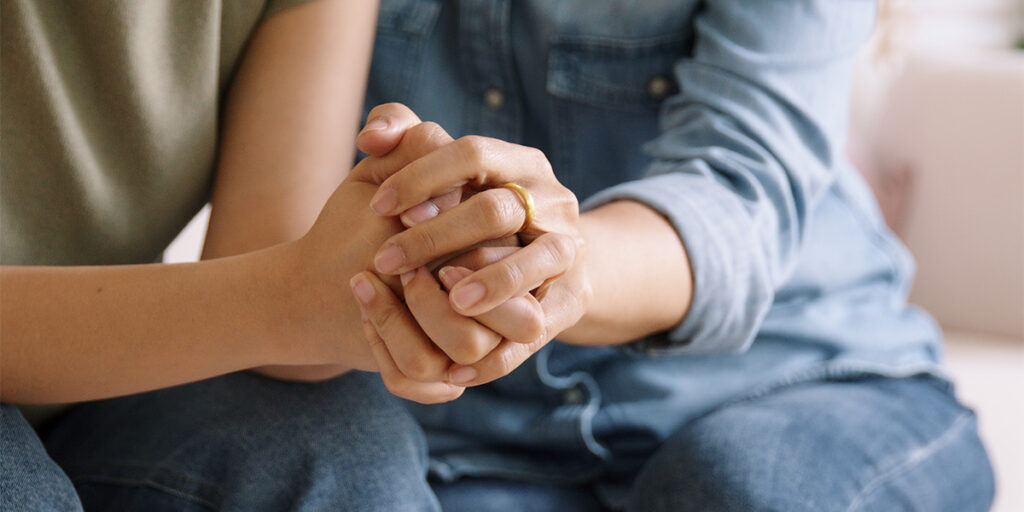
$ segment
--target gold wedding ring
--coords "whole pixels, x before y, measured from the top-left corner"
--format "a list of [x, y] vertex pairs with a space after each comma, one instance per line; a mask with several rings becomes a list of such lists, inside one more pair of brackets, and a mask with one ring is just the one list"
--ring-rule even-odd
[[509, 182], [501, 186], [516, 193], [520, 198], [525, 210], [525, 218], [523, 223], [518, 232], [522, 232], [528, 229], [534, 221], [535, 211], [535, 207], [532, 195], [527, 189], [518, 184]]

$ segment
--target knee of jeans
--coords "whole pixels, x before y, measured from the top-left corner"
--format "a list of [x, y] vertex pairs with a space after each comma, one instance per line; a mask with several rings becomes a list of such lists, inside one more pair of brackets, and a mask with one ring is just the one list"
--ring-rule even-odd
[[[338, 503], [403, 510], [394, 503], [423, 503], [433, 499], [426, 482], [426, 450], [423, 432], [398, 400], [385, 391], [377, 376], [355, 372], [331, 381], [314, 385], [280, 382], [248, 374], [238, 374], [152, 393], [77, 407], [61, 423], [54, 449], [76, 481], [146, 482], [190, 499], [238, 510], [270, 509], [300, 500], [315, 500], [310, 509], [329, 508]], [[136, 493], [128, 488], [104, 493]], [[121, 499], [104, 495], [102, 500]]]
[[627, 509], [631, 511], [660, 512], [721, 512], [741, 510], [753, 512], [779, 510], [795, 512], [819, 512], [836, 509], [843, 497], [833, 494], [853, 482], [842, 483], [845, 469], [833, 467], [819, 470], [814, 467], [816, 459], [792, 443], [793, 433], [801, 429], [800, 420], [781, 417], [754, 420], [749, 424], [764, 429], [758, 432], [744, 429], [743, 414], [726, 413], [699, 421], [671, 436], [648, 462], [638, 476], [630, 493]]
[[648, 462], [637, 479], [630, 496], [629, 510], [661, 511], [775, 510], [800, 511], [897, 510], [903, 502], [918, 510], [986, 510], [992, 494], [991, 475], [984, 449], [976, 435], [973, 416], [945, 393], [920, 380], [880, 380], [799, 387], [759, 400], [729, 406], [691, 423], [669, 438]]
[[358, 470], [361, 465], [383, 466], [426, 467], [426, 448], [423, 432], [402, 404], [386, 390], [374, 374], [352, 373], [331, 381], [315, 384], [286, 383], [246, 374], [234, 376], [234, 381], [224, 382], [223, 399], [231, 401], [238, 410], [222, 414], [210, 411], [206, 422], [210, 443], [232, 447], [237, 451], [234, 455], [253, 463], [275, 463], [280, 465], [289, 460], [308, 468], [327, 466]]

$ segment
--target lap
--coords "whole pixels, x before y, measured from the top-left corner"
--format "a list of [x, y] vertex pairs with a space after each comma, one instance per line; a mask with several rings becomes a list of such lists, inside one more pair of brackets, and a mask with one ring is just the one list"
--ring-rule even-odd
[[[161, 391], [78, 406], [55, 424], [45, 440], [77, 486], [87, 507], [128, 510], [255, 510], [316, 508], [332, 502], [396, 510], [430, 510], [438, 507], [433, 492], [448, 509], [479, 504], [523, 503], [527, 499], [558, 505], [559, 510], [596, 510], [588, 490], [484, 480], [469, 480], [430, 489], [425, 480], [425, 449], [421, 432], [399, 403], [371, 375], [353, 374], [322, 385], [284, 384], [244, 373]], [[633, 485], [628, 509], [649, 511], [668, 510], [846, 510], [987, 510], [993, 494], [991, 469], [976, 432], [975, 418], [932, 378], [814, 382], [726, 406], [681, 428], [652, 456]], [[24, 495], [47, 487], [26, 483], [25, 476], [54, 485], [77, 508], [63, 473], [50, 461], [26, 422], [4, 405], [0, 435], [0, 505], [13, 488]], [[388, 496], [400, 502], [371, 502], [370, 496]], [[9, 471], [13, 459], [17, 468], [32, 467], [32, 471]]]
[[484, 478], [467, 478], [451, 483], [437, 484], [433, 487], [444, 512], [501, 512], [521, 510], [535, 512], [599, 512], [603, 510], [602, 505], [588, 487], [575, 487]]
[[320, 384], [288, 383], [242, 373], [148, 393], [79, 405], [72, 409], [46, 434], [46, 445], [74, 482], [87, 509], [154, 510], [316, 510], [344, 505], [350, 509], [435, 510], [434, 496], [425, 482], [426, 451], [421, 430], [398, 401], [385, 390], [376, 375], [355, 372]]
[[972, 511], [989, 509], [993, 493], [993, 479], [989, 462], [977, 434], [974, 414], [959, 405], [938, 379], [921, 377], [910, 379], [872, 379], [815, 383], [797, 386], [758, 398], [726, 406], [680, 429], [650, 459], [633, 486], [628, 509], [640, 511], [733, 510], [841, 511], [882, 510]]

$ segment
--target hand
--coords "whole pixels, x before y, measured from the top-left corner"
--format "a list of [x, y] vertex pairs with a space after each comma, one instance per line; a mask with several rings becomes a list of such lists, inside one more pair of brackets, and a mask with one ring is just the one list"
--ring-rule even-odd
[[[456, 206], [412, 224], [410, 228], [391, 237], [375, 256], [375, 268], [383, 275], [396, 275], [408, 272], [446, 254], [462, 250], [484, 241], [516, 234], [527, 244], [524, 248], [473, 273], [456, 284], [448, 295], [453, 310], [465, 316], [478, 316], [493, 310], [511, 298], [534, 292], [544, 314], [545, 334], [540, 339], [524, 344], [505, 340], [483, 359], [472, 365], [478, 376], [466, 385], [476, 385], [493, 380], [510, 372], [560, 332], [576, 323], [582, 315], [590, 298], [591, 290], [584, 263], [583, 240], [578, 228], [578, 204], [572, 193], [557, 181], [549, 164], [540, 151], [492, 139], [471, 136], [462, 138], [394, 171], [382, 166], [373, 169], [374, 179], [383, 181], [370, 206], [381, 216], [401, 215], [408, 221], [413, 208], [421, 208], [424, 202], [459, 189], [475, 194]], [[525, 211], [516, 192], [498, 186], [514, 181], [528, 189], [534, 197], [537, 212], [534, 221], [525, 231], [519, 232], [525, 218]], [[462, 368], [449, 369], [453, 374]]]
[[[465, 364], [477, 363], [507, 338], [523, 341], [536, 340], [544, 333], [540, 306], [532, 296], [515, 297], [491, 311], [474, 319], [464, 317], [451, 310], [446, 292], [428, 271], [422, 268], [403, 274], [405, 304], [371, 272], [361, 273], [352, 279], [353, 294], [363, 307], [363, 325], [385, 384], [397, 396], [425, 403], [447, 401], [458, 397], [465, 390], [459, 383], [476, 378], [474, 369], [466, 366], [457, 372], [449, 372], [452, 361]], [[396, 154], [408, 154], [429, 145], [424, 141], [441, 141], [446, 144], [451, 140], [437, 125], [419, 122], [419, 118], [404, 106], [392, 104], [379, 107], [370, 113], [368, 125], [359, 138], [360, 148], [372, 155], [361, 163], [352, 175], [371, 180], [380, 173], [409, 163], [406, 158], [389, 158], [393, 147]], [[479, 248], [455, 259], [457, 263], [473, 264], [489, 257], [489, 263], [506, 256], [516, 248]], [[434, 209], [432, 216], [457, 204], [462, 192], [456, 188], [423, 205]], [[462, 267], [444, 267], [440, 273], [442, 280], [449, 288], [472, 271]], [[417, 218], [405, 218], [407, 225], [416, 224]]]
[[[451, 310], [446, 292], [430, 272], [423, 267], [402, 276], [406, 301], [402, 303], [392, 291], [371, 272], [364, 272], [352, 278], [352, 290], [363, 309], [363, 325], [385, 386], [397, 396], [422, 403], [435, 403], [453, 400], [462, 394], [466, 383], [477, 380], [476, 369], [470, 365], [490, 356], [494, 349], [509, 339], [535, 339], [543, 330], [540, 306], [532, 296], [513, 298], [492, 311], [474, 318], [464, 317]], [[449, 286], [473, 271], [463, 267], [446, 267], [441, 270], [442, 280]], [[465, 365], [453, 365], [452, 361], [461, 362]]]
[[[291, 364], [258, 368], [256, 372], [275, 378], [300, 381], [317, 381], [334, 377], [351, 369], [377, 371], [377, 365], [363, 337], [356, 327], [360, 323], [359, 308], [346, 290], [348, 278], [370, 266], [373, 249], [383, 240], [404, 228], [396, 219], [373, 216], [368, 209], [368, 200], [376, 190], [376, 186], [348, 179], [335, 190], [308, 234], [294, 243], [289, 283], [293, 286], [279, 302], [287, 311], [285, 316], [306, 335], [291, 345], [283, 348]], [[402, 285], [393, 277], [388, 283], [400, 290]]]
[[[310, 282], [301, 291], [314, 290], [315, 295], [329, 298], [300, 302], [323, 312], [324, 307], [335, 307], [334, 324], [321, 325], [309, 309], [297, 309], [292, 316], [297, 319], [308, 319], [311, 326], [319, 326], [317, 331], [338, 343], [329, 357], [343, 362], [334, 364], [303, 364], [266, 366], [253, 369], [255, 373], [282, 380], [312, 382], [331, 379], [352, 369], [377, 371], [377, 364], [361, 335], [353, 331], [359, 311], [351, 299], [336, 296], [337, 290], [343, 290], [344, 281], [336, 281], [372, 267], [370, 258], [383, 239], [401, 230], [403, 226], [393, 219], [382, 219], [371, 214], [368, 205], [368, 200], [376, 190], [378, 183], [373, 180], [375, 167], [385, 168], [400, 167], [452, 140], [438, 125], [425, 125], [412, 130], [407, 128], [421, 122], [408, 108], [402, 107], [389, 118], [395, 122], [385, 123], [382, 130], [365, 130], [359, 135], [360, 148], [373, 156], [356, 167], [336, 190], [325, 206], [312, 229], [299, 243], [302, 248], [298, 266], [304, 270], [297, 282]], [[436, 202], [446, 210], [459, 202], [460, 194], [449, 194]], [[394, 291], [402, 292], [397, 278], [391, 278], [387, 283]], [[318, 274], [323, 270], [331, 274], [326, 280]], [[406, 140], [404, 145], [396, 147], [401, 140]]]

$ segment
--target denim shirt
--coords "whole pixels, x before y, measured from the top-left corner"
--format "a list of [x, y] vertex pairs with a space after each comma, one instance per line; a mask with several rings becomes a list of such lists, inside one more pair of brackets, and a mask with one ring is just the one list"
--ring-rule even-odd
[[639, 201], [667, 217], [685, 243], [694, 277], [693, 303], [683, 323], [668, 331], [617, 347], [577, 347], [554, 341], [509, 376], [468, 391], [454, 403], [410, 407], [428, 432], [434, 476], [446, 480], [471, 475], [569, 482], [583, 480], [609, 468], [640, 464], [675, 429], [711, 409], [786, 385], [817, 379], [938, 372], [940, 333], [929, 317], [905, 302], [914, 267], [906, 250], [887, 229], [869, 191], [844, 157], [851, 61], [873, 28], [873, 0], [770, 0], [756, 2], [677, 0], [383, 0], [366, 107], [393, 101], [406, 103], [425, 120], [436, 121], [456, 137], [476, 133], [540, 148], [548, 156], [559, 180], [579, 196], [584, 211], [617, 200]]

